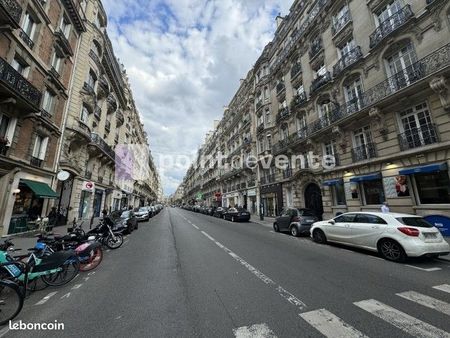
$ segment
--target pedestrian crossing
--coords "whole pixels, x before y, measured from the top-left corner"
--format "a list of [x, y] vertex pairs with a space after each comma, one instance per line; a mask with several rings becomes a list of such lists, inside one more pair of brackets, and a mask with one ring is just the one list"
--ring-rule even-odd
[[[450, 338], [450, 326], [444, 328], [435, 326], [428, 323], [422, 318], [418, 318], [375, 299], [367, 299], [352, 303], [356, 308], [364, 312], [374, 316], [374, 322], [370, 324], [373, 327], [377, 320], [381, 320], [394, 328], [401, 330], [407, 335], [414, 337], [429, 338]], [[371, 336], [365, 333], [360, 322], [356, 323], [354, 327], [326, 309], [322, 308], [316, 310], [300, 313], [299, 317], [317, 331], [317, 336], [321, 335], [328, 338], [367, 338]], [[445, 301], [414, 291], [406, 291], [395, 294], [396, 296], [414, 303], [420, 307], [425, 307], [446, 316], [450, 316], [450, 304]], [[245, 335], [237, 335], [235, 330], [236, 337], [258, 338], [261, 337], [276, 337], [275, 333], [264, 324], [267, 329], [272, 334], [268, 335], [262, 335], [260, 330], [258, 334], [253, 334], [256, 330], [250, 330], [246, 326]], [[450, 292], [450, 284], [443, 284], [429, 288], [440, 291], [443, 297], [447, 297]], [[395, 337], [395, 331], [390, 336]], [[241, 327], [240, 332], [244, 332]]]

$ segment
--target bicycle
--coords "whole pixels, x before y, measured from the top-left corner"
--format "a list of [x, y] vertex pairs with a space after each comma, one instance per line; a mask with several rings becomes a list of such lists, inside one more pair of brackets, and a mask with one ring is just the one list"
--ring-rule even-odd
[[[17, 316], [21, 311], [24, 305], [25, 295], [18, 284], [10, 280], [0, 280], [0, 325], [4, 325]], [[8, 263], [1, 263], [0, 267], [5, 267], [11, 265], [17, 267], [15, 262], [10, 262]]]

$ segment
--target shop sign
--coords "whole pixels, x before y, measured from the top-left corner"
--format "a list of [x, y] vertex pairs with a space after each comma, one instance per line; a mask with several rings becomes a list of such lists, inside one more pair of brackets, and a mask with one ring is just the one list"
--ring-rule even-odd
[[251, 197], [252, 196], [256, 196], [256, 189], [252, 189], [247, 191], [247, 196]]
[[84, 181], [82, 185], [82, 191], [94, 192], [95, 188], [95, 186], [94, 182], [90, 181]]

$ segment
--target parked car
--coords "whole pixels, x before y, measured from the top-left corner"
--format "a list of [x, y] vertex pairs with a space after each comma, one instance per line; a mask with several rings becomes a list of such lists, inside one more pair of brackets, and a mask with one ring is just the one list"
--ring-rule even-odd
[[224, 219], [229, 220], [233, 222], [240, 221], [249, 221], [251, 216], [250, 215], [250, 214], [246, 209], [242, 208], [236, 208], [232, 207], [227, 210], [224, 214]]
[[207, 211], [207, 215], [212, 216], [213, 216], [214, 213], [216, 209], [216, 207], [212, 206], [208, 208]]
[[151, 212], [148, 207], [141, 207], [135, 212], [134, 213], [137, 220], [138, 221], [147, 221], [149, 220], [151, 216], [150, 215]]
[[227, 209], [228, 208], [219, 207], [214, 211], [213, 215], [214, 217], [223, 218], [224, 211], [225, 213]]
[[420, 216], [407, 214], [393, 213], [367, 212], [352, 212], [350, 213], [345, 213], [333, 219], [314, 223], [311, 229], [311, 235], [314, 241], [320, 243], [333, 242], [340, 243], [377, 252], [385, 259], [398, 262], [402, 262], [408, 257], [418, 257], [422, 256], [435, 257], [446, 255], [450, 252], [450, 247], [443, 237], [439, 230]]
[[282, 232], [289, 231], [291, 235], [297, 237], [303, 234], [309, 234], [311, 225], [319, 220], [315, 214], [313, 210], [304, 208], [285, 208], [275, 220], [273, 226], [274, 232]]
[[122, 212], [120, 216], [120, 221], [121, 225], [127, 227], [128, 229], [127, 233], [130, 233], [135, 230], [138, 229], [138, 221], [133, 211], [129, 210]]

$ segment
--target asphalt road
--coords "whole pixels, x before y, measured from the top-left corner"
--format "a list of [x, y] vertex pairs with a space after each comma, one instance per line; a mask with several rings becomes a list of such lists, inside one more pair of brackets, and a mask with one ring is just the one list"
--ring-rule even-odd
[[234, 223], [179, 209], [167, 208], [148, 222], [140, 224], [139, 230], [128, 237], [122, 248], [106, 253], [101, 266], [93, 273], [80, 274], [73, 282], [61, 288], [48, 288], [31, 295], [18, 319], [26, 323], [65, 323], [64, 331], [52, 332], [27, 332], [4, 329], [0, 331], [0, 337], [52, 337], [293, 337], [450, 337], [450, 262], [438, 260], [414, 260], [404, 264], [391, 263], [369, 253], [337, 246], [317, 245], [308, 238], [294, 238], [284, 234], [273, 233], [270, 228], [256, 223]]

